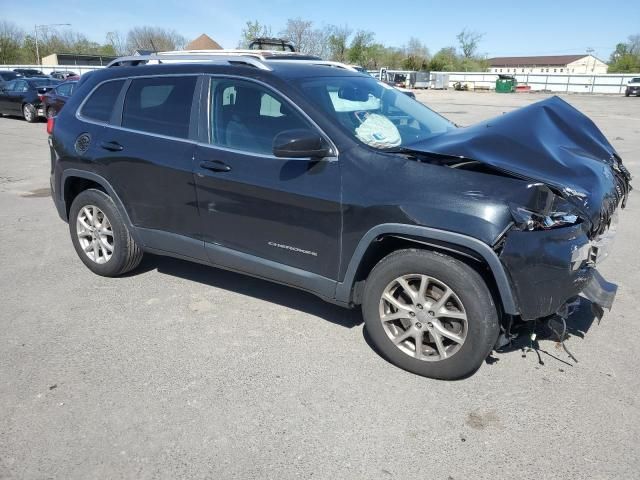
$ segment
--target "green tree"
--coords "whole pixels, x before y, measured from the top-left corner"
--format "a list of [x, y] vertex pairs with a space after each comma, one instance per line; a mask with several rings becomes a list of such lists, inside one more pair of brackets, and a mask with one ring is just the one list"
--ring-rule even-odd
[[619, 43], [614, 51], [611, 55], [609, 63], [609, 73], [633, 73], [640, 72], [640, 34], [631, 35], [626, 42]]
[[367, 64], [371, 58], [374, 51], [372, 48], [374, 39], [374, 33], [369, 31], [359, 30], [354, 36], [351, 42], [347, 57], [348, 61], [353, 64], [364, 66], [367, 66]]
[[353, 31], [347, 25], [340, 27], [331, 25], [326, 28], [327, 33], [328, 51], [329, 57], [331, 60], [343, 62], [347, 61], [348, 51], [348, 41]]
[[457, 53], [455, 47], [445, 47], [438, 51], [433, 57], [429, 63], [429, 70], [434, 71], [455, 71], [459, 65], [460, 61]]
[[241, 32], [241, 37], [239, 42], [238, 47], [244, 49], [248, 48], [251, 41], [257, 38], [266, 37], [272, 37], [272, 31], [271, 27], [265, 24], [262, 24], [257, 20], [253, 21], [247, 21]]

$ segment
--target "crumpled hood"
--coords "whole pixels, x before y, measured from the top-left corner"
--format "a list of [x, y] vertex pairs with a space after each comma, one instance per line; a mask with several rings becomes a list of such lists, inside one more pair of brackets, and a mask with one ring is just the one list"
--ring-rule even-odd
[[625, 200], [628, 193], [630, 176], [613, 147], [594, 123], [586, 116], [558, 97], [553, 97], [469, 127], [459, 128], [412, 145], [412, 149], [430, 153], [474, 160], [527, 179], [544, 183], [559, 190], [596, 225], [603, 220], [603, 209], [607, 218], [619, 203]]

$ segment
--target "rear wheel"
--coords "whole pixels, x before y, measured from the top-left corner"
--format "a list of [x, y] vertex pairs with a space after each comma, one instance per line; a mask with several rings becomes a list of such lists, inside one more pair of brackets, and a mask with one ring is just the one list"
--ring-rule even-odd
[[36, 108], [32, 105], [32, 104], [28, 103], [24, 105], [23, 106], [22, 110], [23, 112], [23, 116], [25, 120], [29, 123], [34, 123], [37, 121], [38, 117]]
[[137, 267], [142, 259], [143, 251], [136, 243], [111, 198], [104, 192], [94, 189], [90, 189], [80, 193], [74, 200], [71, 206], [69, 214], [69, 229], [74, 247], [79, 257], [90, 270], [99, 275], [111, 277], [123, 274]]
[[490, 292], [481, 276], [471, 267], [451, 257], [434, 252], [413, 249], [397, 251], [386, 257], [374, 268], [366, 282], [362, 306], [367, 332], [380, 352], [393, 364], [411, 372], [428, 377], [442, 379], [458, 379], [469, 375], [480, 367], [495, 344], [499, 331], [498, 314]]

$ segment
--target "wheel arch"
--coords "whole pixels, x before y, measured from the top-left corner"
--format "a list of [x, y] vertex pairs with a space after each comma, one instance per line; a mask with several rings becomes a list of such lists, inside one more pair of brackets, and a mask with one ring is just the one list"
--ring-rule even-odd
[[109, 182], [103, 177], [95, 173], [76, 169], [68, 169], [63, 172], [61, 180], [61, 189], [60, 194], [67, 220], [71, 205], [79, 193], [91, 188], [95, 188], [102, 191], [111, 198], [126, 224], [133, 238], [139, 245], [143, 245], [136, 229], [133, 225], [123, 203]]
[[336, 285], [336, 300], [341, 303], [359, 305], [363, 286], [369, 273], [380, 260], [393, 251], [405, 248], [419, 248], [437, 251], [454, 257], [466, 263], [477, 270], [487, 282], [489, 288], [499, 301], [502, 311], [511, 315], [519, 315], [517, 306], [507, 274], [498, 257], [491, 247], [475, 238], [453, 232], [418, 226], [399, 224], [383, 224], [370, 229], [360, 241], [348, 265], [343, 281]]

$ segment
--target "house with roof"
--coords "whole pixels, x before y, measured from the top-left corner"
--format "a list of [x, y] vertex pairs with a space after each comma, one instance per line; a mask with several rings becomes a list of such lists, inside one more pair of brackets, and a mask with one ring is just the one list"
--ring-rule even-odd
[[201, 34], [201, 35], [192, 41], [187, 44], [184, 48], [184, 50], [220, 50], [224, 48], [214, 40], [205, 34]]
[[588, 54], [580, 54], [578, 55], [531, 56], [511, 57], [497, 57], [488, 59], [490, 67], [488, 72], [507, 74], [538, 73], [550, 74], [554, 73], [559, 74], [590, 74], [595, 75], [606, 74], [609, 66], [604, 62], [592, 55]]

